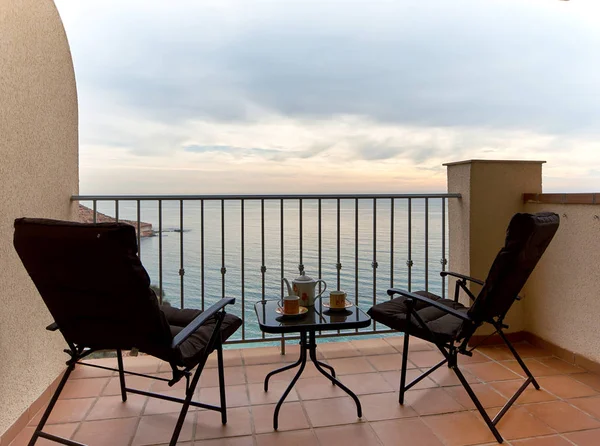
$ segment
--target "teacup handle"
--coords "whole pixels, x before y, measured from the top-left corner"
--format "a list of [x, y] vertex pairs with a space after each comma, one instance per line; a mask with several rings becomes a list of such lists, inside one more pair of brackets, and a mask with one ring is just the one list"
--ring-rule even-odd
[[323, 290], [319, 294], [315, 296], [315, 299], [320, 297], [326, 290], [327, 289], [327, 285], [325, 281], [321, 279], [320, 279], [316, 281], [315, 288], [317, 283], [321, 282], [325, 285], [324, 286]]

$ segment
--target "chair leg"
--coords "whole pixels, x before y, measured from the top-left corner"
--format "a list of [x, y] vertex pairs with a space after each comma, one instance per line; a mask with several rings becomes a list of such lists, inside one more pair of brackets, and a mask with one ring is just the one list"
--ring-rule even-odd
[[402, 357], [402, 364], [400, 385], [399, 398], [399, 402], [402, 406], [404, 403], [404, 398], [406, 381], [407, 361], [409, 349], [409, 339], [410, 335], [408, 333], [404, 333], [404, 337]]
[[223, 355], [222, 346], [219, 342], [217, 349], [218, 375], [219, 374], [220, 400], [221, 412], [222, 424], [224, 425], [227, 423], [226, 400], [225, 383], [224, 376]]
[[536, 390], [540, 390], [540, 387], [536, 380], [512, 344], [505, 335], [502, 330], [496, 327], [498, 333], [513, 355], [519, 364], [522, 369], [526, 374], [533, 384]]
[[[176, 446], [184, 422], [192, 399], [208, 357], [208, 353], [214, 350], [221, 350], [221, 334], [220, 329], [224, 316], [225, 312], [220, 312], [215, 315], [216, 323], [211, 336], [205, 348], [204, 354], [202, 356], [196, 367], [196, 372], [195, 372], [191, 382], [186, 389], [186, 397], [169, 444], [171, 446]], [[220, 373], [223, 373], [222, 360], [218, 355], [219, 367]], [[224, 381], [224, 377], [220, 376], [220, 382]], [[224, 390], [224, 386], [220, 388]]]
[[[45, 436], [42, 430], [50, 415], [71, 373], [74, 369], [75, 365], [75, 361], [71, 361], [68, 365], [67, 369], [64, 374], [56, 390], [51, 399], [49, 404], [35, 430], [33, 435], [28, 444], [28, 446], [34, 446], [39, 436]], [[68, 443], [58, 440], [64, 444]]]
[[503, 443], [503, 439], [499, 432], [482, 405], [464, 376], [456, 364], [449, 367], [452, 369], [463, 386], [490, 430], [498, 442], [499, 443]]
[[201, 374], [203, 368], [203, 364], [199, 364], [194, 375], [190, 384], [186, 391], [186, 396], [178, 419], [169, 444], [171, 446], [176, 446], [177, 442], [179, 436], [189, 408], [192, 399]]
[[124, 366], [123, 364], [122, 351], [119, 349], [116, 350], [117, 354], [117, 358], [119, 373], [119, 377], [121, 393], [122, 401], [126, 403], [127, 397], [125, 379]]

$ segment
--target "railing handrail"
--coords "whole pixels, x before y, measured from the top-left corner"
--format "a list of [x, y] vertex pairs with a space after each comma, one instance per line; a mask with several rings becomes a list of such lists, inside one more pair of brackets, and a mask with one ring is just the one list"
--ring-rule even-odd
[[163, 195], [73, 195], [70, 201], [89, 201], [96, 200], [101, 201], [106, 200], [111, 201], [116, 200], [120, 201], [173, 200], [257, 200], [300, 199], [310, 200], [311, 199], [402, 199], [413, 198], [417, 199], [421, 198], [462, 198], [461, 193], [439, 193], [417, 194], [406, 194], [390, 193], [368, 194], [361, 194], [243, 194], [239, 195], [233, 194], [211, 194], [197, 195], [193, 194]]

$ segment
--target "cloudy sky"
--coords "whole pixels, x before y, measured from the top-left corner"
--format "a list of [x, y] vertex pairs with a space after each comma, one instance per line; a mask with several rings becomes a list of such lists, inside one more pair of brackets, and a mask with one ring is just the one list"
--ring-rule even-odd
[[419, 2], [410, 0], [176, 0], [56, 0], [72, 48], [80, 105], [80, 173], [82, 193], [425, 192], [446, 190], [446, 175], [441, 163], [473, 158], [545, 160], [544, 183], [545, 191], [598, 191], [600, 180], [600, 5], [597, 0], [428, 0]]

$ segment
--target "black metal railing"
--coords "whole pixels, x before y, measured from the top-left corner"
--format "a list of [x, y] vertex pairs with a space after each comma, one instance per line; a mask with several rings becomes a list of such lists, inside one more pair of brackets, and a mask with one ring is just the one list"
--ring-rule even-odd
[[[92, 221], [126, 220], [136, 228], [142, 261], [163, 297], [175, 306], [204, 308], [225, 295], [240, 298], [236, 311], [245, 321], [234, 343], [276, 340], [259, 332], [252, 306], [256, 300], [280, 297], [284, 292], [282, 278], [293, 279], [298, 271], [330, 282], [329, 289], [345, 289], [353, 303], [367, 309], [379, 300], [388, 298], [385, 292], [388, 287], [420, 288], [446, 295], [446, 281], [437, 272], [445, 270], [448, 262], [447, 229], [447, 205], [449, 199], [460, 198], [460, 194], [434, 194], [205, 195], [78, 195], [71, 198], [91, 209]], [[369, 329], [322, 335], [341, 336], [389, 331], [374, 325]], [[152, 233], [147, 229], [146, 222], [152, 224]]]

